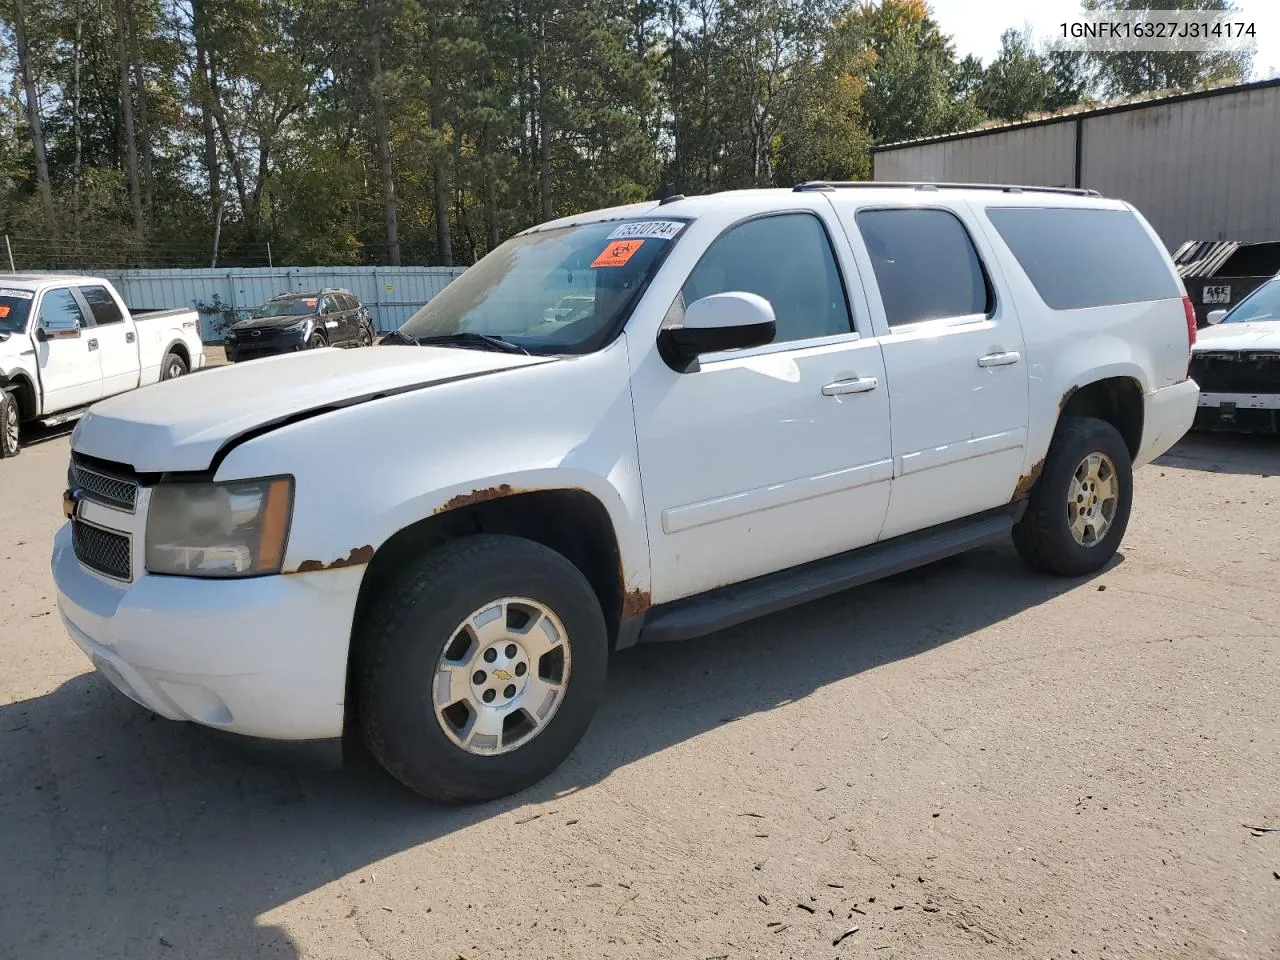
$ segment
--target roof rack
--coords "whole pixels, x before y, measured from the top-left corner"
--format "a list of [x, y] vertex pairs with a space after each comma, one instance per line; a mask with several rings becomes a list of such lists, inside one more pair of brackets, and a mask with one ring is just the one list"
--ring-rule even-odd
[[348, 289], [340, 287], [325, 287], [318, 292], [321, 294], [337, 293], [350, 294]]
[[867, 189], [886, 188], [909, 189], [924, 191], [951, 190], [989, 190], [1010, 193], [1034, 192], [1099, 197], [1100, 193], [1096, 189], [981, 183], [919, 182], [843, 181], [810, 181], [796, 185], [793, 192], [814, 192], [833, 191], [837, 189]]

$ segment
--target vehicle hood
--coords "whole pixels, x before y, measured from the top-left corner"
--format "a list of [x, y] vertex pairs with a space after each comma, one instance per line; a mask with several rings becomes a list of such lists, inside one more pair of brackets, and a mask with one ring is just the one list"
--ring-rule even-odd
[[1248, 350], [1280, 350], [1280, 320], [1267, 320], [1265, 321], [1221, 324], [1199, 331], [1193, 353], [1205, 352]]
[[238, 333], [244, 331], [255, 329], [280, 328], [292, 326], [300, 322], [313, 319], [317, 316], [316, 312], [311, 314], [250, 318], [233, 323], [229, 329]]
[[218, 451], [233, 439], [302, 417], [391, 394], [541, 363], [556, 362], [553, 358], [439, 347], [387, 346], [361, 350], [322, 349], [212, 368], [146, 387], [95, 404], [80, 420], [71, 438], [74, 451], [131, 466], [139, 472], [198, 471], [209, 469]]

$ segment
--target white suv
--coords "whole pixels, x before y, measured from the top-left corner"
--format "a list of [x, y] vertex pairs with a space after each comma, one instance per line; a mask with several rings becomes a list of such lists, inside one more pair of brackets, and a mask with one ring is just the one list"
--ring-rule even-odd
[[[381, 764], [410, 787], [433, 799], [476, 800], [514, 792], [552, 771], [579, 742], [604, 693], [609, 655], [638, 641], [688, 639], [1008, 536], [1036, 568], [1073, 577], [1101, 568], [1115, 553], [1130, 516], [1133, 466], [1152, 461], [1187, 431], [1197, 407], [1197, 385], [1186, 376], [1195, 318], [1170, 259], [1147, 222], [1127, 204], [1080, 190], [818, 183], [785, 190], [731, 192], [599, 211], [544, 224], [508, 240], [451, 284], [375, 351], [320, 350], [211, 372], [97, 404], [73, 434], [71, 484], [52, 558], [59, 608], [75, 641], [118, 688], [160, 715], [272, 740], [325, 740], [358, 729]], [[566, 298], [590, 298], [592, 309], [559, 313]]]

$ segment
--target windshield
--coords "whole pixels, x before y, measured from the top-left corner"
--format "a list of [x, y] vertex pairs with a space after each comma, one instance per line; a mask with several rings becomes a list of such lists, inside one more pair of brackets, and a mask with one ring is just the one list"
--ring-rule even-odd
[[1223, 318], [1223, 323], [1237, 323], [1280, 320], [1280, 280], [1272, 280], [1258, 289], [1233, 309], [1229, 315]]
[[270, 301], [264, 304], [253, 313], [253, 318], [289, 316], [304, 316], [316, 313], [319, 298], [313, 297], [306, 298], [294, 298], [276, 301]]
[[31, 291], [15, 289], [0, 288], [0, 334], [10, 334], [24, 331], [34, 295]]
[[519, 236], [505, 242], [456, 279], [405, 322], [399, 333], [416, 340], [472, 334], [498, 337], [532, 353], [581, 353], [599, 349], [615, 334], [628, 315], [637, 298], [685, 226], [684, 220], [636, 220], [604, 222], [545, 230]]

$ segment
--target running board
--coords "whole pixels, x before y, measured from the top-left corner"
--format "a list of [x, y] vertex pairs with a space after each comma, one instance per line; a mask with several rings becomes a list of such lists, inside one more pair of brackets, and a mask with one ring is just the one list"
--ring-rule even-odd
[[1026, 507], [1024, 501], [854, 550], [651, 608], [646, 615], [639, 642], [677, 641], [694, 638], [918, 567], [1006, 538]]
[[64, 411], [45, 417], [36, 419], [36, 422], [42, 426], [48, 428], [55, 427], [61, 425], [78, 418], [88, 411], [89, 406], [83, 406]]

